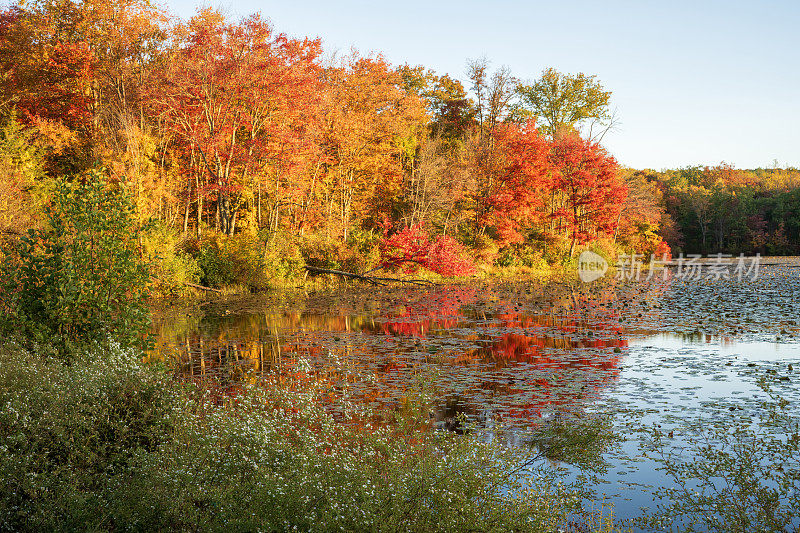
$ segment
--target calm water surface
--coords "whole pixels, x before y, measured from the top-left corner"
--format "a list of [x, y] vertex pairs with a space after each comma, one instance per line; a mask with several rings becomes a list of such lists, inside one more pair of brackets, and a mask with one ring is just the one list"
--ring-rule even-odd
[[[417, 288], [369, 289], [310, 293], [281, 299], [222, 301], [194, 311], [168, 314], [154, 322], [157, 343], [154, 355], [175, 363], [181, 376], [213, 383], [220, 395], [235, 394], [243, 383], [257, 383], [264, 375], [306, 376], [324, 384], [328, 408], [335, 414], [354, 402], [387, 419], [420, 389], [430, 393], [433, 427], [457, 430], [461, 413], [489, 438], [524, 447], [534, 432], [556, 421], [604, 419], [625, 441], [607, 446], [598, 458], [604, 467], [592, 476], [595, 492], [613, 504], [617, 518], [636, 516], [641, 508], [651, 506], [653, 488], [670, 483], [639, 447], [639, 429], [659, 425], [663, 431], [674, 431], [674, 445], [682, 444], [682, 435], [701, 424], [757, 416], [764, 395], [755, 382], [763, 375], [796, 407], [800, 396], [800, 267], [767, 266], [756, 281], [740, 282], [722, 280], [579, 284], [485, 283]], [[578, 476], [578, 468], [565, 466]]]

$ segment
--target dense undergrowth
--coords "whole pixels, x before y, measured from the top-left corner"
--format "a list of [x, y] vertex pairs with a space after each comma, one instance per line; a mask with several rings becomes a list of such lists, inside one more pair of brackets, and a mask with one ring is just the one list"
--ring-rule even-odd
[[[339, 283], [347, 280], [329, 275], [307, 276], [305, 266], [337, 270], [359, 274], [372, 271], [381, 265], [381, 233], [361, 231], [346, 241], [331, 240], [323, 235], [297, 236], [284, 233], [226, 236], [209, 230], [203, 236], [183, 236], [171, 230], [161, 228], [145, 236], [151, 267], [154, 297], [190, 296], [195, 293], [191, 284], [198, 284], [231, 293], [257, 293], [279, 288], [296, 287], [310, 282]], [[448, 276], [420, 267], [412, 275], [400, 268], [389, 268], [375, 274], [384, 276], [420, 279], [434, 282], [488, 278], [510, 278], [550, 279], [576, 275], [578, 257], [583, 250], [592, 250], [613, 266], [619, 255], [627, 252], [623, 246], [606, 238], [575, 247], [572, 257], [568, 254], [569, 242], [553, 243], [546, 252], [535, 246], [511, 247], [501, 250], [481, 238], [466, 247], [466, 260], [475, 267], [468, 272]]]
[[174, 381], [162, 370], [142, 364], [138, 355], [115, 346], [88, 350], [67, 365], [9, 342], [0, 348], [0, 523], [4, 530], [177, 530], [276, 531], [553, 531], [577, 502], [578, 494], [559, 483], [555, 471], [542, 470], [531, 476], [529, 455], [472, 437], [415, 430], [417, 420], [408, 419], [392, 426], [368, 427], [337, 423], [314, 400], [314, 391], [293, 392], [285, 388], [252, 387], [230, 402], [214, 402], [208, 391], [198, 385]]

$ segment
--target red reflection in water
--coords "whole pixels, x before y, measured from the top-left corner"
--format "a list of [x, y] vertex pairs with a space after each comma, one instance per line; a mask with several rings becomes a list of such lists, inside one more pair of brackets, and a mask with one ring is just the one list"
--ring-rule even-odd
[[[564, 311], [558, 314], [526, 314], [513, 303], [493, 300], [501, 312], [487, 315], [479, 311], [488, 296], [471, 287], [446, 287], [414, 294], [378, 317], [287, 314], [274, 318], [244, 317], [223, 330], [216, 342], [204, 341], [213, 348], [188, 348], [203, 343], [199, 337], [186, 338], [189, 367], [187, 378], [205, 380], [215, 375], [219, 397], [238, 395], [241, 382], [260, 380], [266, 373], [286, 385], [302, 390], [314, 387], [324, 391], [325, 401], [335, 407], [343, 397], [391, 411], [404, 402], [416, 385], [415, 378], [420, 368], [436, 366], [444, 377], [436, 382], [443, 399], [458, 396], [459, 409], [475, 413], [486, 400], [493, 403], [494, 416], [512, 420], [515, 425], [538, 425], [544, 412], [554, 409], [579, 413], [589, 401], [619, 377], [622, 351], [628, 344], [619, 321], [621, 313], [613, 292], [565, 296]], [[464, 340], [458, 348], [442, 348], [439, 339]], [[226, 342], [225, 336], [251, 339], [242, 343]], [[272, 333], [268, 343], [260, 340], [264, 330]], [[377, 351], [375, 334], [386, 339]], [[409, 343], [408, 338], [415, 339], [413, 348]]]
[[433, 329], [449, 329], [455, 327], [464, 315], [461, 310], [462, 306], [474, 303], [476, 299], [476, 289], [465, 287], [448, 287], [429, 292], [421, 299], [402, 302], [399, 310], [383, 320], [381, 326], [383, 333], [388, 334], [406, 336], [423, 337]]
[[[618, 320], [620, 313], [613, 305], [614, 295], [603, 294], [590, 297], [575, 298], [574, 312], [562, 316], [526, 315], [515, 311], [495, 314], [487, 324], [473, 325], [476, 340], [481, 340], [480, 330], [505, 331], [509, 329], [542, 332], [538, 334], [508, 332], [493, 337], [480, 348], [463, 351], [448, 361], [452, 364], [466, 364], [491, 361], [495, 368], [513, 368], [520, 363], [526, 363], [547, 377], [529, 379], [524, 374], [519, 381], [512, 378], [505, 383], [493, 379], [481, 381], [482, 374], [476, 373], [472, 388], [492, 392], [503, 406], [502, 397], [513, 397], [515, 401], [505, 405], [507, 415], [511, 418], [538, 425], [544, 411], [558, 406], [560, 411], [574, 411], [581, 399], [597, 393], [620, 376], [621, 349], [627, 347], [629, 341], [621, 336], [622, 330]], [[475, 290], [452, 289], [435, 293], [431, 297], [404, 307], [382, 322], [382, 333], [424, 339], [430, 333], [454, 328], [464, 322], [463, 306], [473, 304], [476, 299]], [[573, 378], [565, 375], [567, 371], [580, 369], [586, 379], [582, 387], [564, 387], [564, 381]], [[380, 367], [383, 374], [397, 373], [410, 365], [402, 362], [391, 362]], [[535, 400], [519, 402], [520, 397], [530, 396], [525, 389], [534, 383], [538, 388]], [[553, 350], [572, 352], [581, 356], [562, 357], [550, 355]]]

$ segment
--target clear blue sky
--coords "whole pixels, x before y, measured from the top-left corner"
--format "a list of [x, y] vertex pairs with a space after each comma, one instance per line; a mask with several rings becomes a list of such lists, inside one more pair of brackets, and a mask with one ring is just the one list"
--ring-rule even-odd
[[612, 91], [612, 106], [617, 108], [621, 124], [603, 142], [625, 166], [660, 169], [725, 161], [739, 168], [768, 167], [774, 162], [800, 168], [800, 1], [600, 1], [524, 1], [446, 2], [407, 0], [393, 2], [341, 0], [249, 0], [200, 2], [168, 0], [168, 6], [177, 16], [190, 17], [199, 5], [213, 5], [234, 16], [258, 12], [271, 20], [277, 30], [296, 36], [321, 36], [327, 51], [347, 51], [352, 45], [364, 52], [381, 52], [393, 63], [419, 64], [464, 80], [466, 59], [485, 56], [496, 66], [507, 65], [518, 78], [533, 80], [549, 65], [563, 72], [596, 74], [604, 87]]

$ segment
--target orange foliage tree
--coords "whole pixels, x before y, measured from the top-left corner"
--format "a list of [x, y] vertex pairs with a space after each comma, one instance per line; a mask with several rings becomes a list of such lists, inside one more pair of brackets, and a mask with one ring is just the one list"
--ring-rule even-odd
[[380, 220], [379, 214], [387, 212], [402, 183], [402, 168], [400, 163], [401, 139], [405, 136], [413, 135], [416, 128], [426, 120], [424, 107], [419, 97], [404, 91], [401, 78], [382, 57], [364, 58], [354, 52], [338, 64], [325, 70], [326, 95], [322, 144], [325, 156], [325, 176], [320, 193], [326, 220], [326, 230], [329, 235], [341, 235], [346, 239], [350, 227], [369, 219]]
[[277, 176], [291, 163], [289, 155], [295, 136], [302, 135], [305, 127], [299, 121], [307, 117], [303, 104], [311, 101], [309, 93], [315, 89], [316, 60], [320, 52], [320, 41], [294, 41], [282, 34], [275, 34], [269, 24], [254, 15], [237, 24], [227, 23], [219, 12], [206, 8], [188, 22], [165, 69], [156, 75], [152, 105], [182, 144], [183, 165], [203, 178], [196, 190], [198, 195], [212, 194], [216, 199], [216, 221], [220, 231], [229, 235], [234, 233], [237, 214], [245, 199], [242, 193], [256, 176], [261, 177], [270, 172]]

